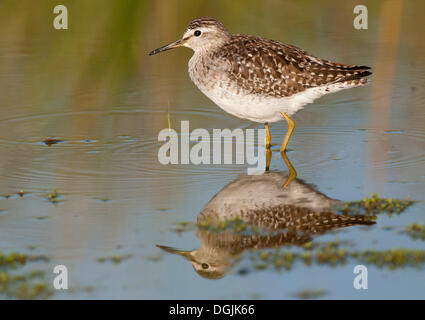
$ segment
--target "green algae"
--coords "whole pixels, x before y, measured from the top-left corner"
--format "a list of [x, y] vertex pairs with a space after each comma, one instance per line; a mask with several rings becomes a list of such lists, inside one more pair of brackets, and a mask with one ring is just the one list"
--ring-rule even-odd
[[415, 240], [419, 239], [423, 241], [425, 241], [425, 225], [423, 224], [411, 223], [413, 224], [408, 225], [403, 232], [404, 233], [408, 234], [411, 238]]
[[174, 231], [180, 234], [183, 232], [192, 231], [197, 229], [204, 230], [211, 232], [218, 233], [222, 232], [229, 231], [236, 234], [254, 234], [256, 235], [260, 233], [260, 229], [256, 226], [252, 226], [248, 224], [243, 220], [239, 218], [235, 218], [233, 219], [227, 219], [223, 221], [216, 222], [212, 221], [202, 221], [197, 224], [190, 222], [179, 222], [175, 223], [176, 227], [172, 228], [171, 231]]
[[300, 250], [281, 249], [279, 248], [272, 251], [268, 250], [258, 250], [252, 249], [250, 252], [250, 259], [255, 270], [263, 270], [271, 268], [279, 271], [283, 268], [289, 272], [296, 263], [300, 263], [308, 267], [315, 265], [325, 265], [331, 267], [341, 266], [350, 263], [361, 263], [367, 265], [373, 265], [381, 269], [385, 268], [391, 270], [409, 267], [420, 267], [425, 264], [425, 250], [415, 250], [399, 248], [384, 250], [370, 250], [358, 251], [342, 245], [340, 241], [331, 241], [305, 247]]
[[108, 257], [102, 257], [97, 259], [98, 262], [102, 263], [107, 262], [111, 262], [114, 264], [119, 264], [123, 261], [131, 258], [132, 256], [132, 254], [127, 254], [125, 255], [115, 255]]
[[345, 264], [347, 260], [347, 249], [345, 248], [340, 248], [336, 249], [319, 249], [315, 254], [315, 261], [319, 264], [327, 264], [333, 267], [339, 264]]
[[206, 230], [212, 232], [218, 233], [226, 231], [230, 231], [236, 234], [253, 234], [257, 235], [261, 232], [257, 226], [252, 226], [248, 224], [243, 220], [237, 217], [232, 219], [228, 219], [216, 223], [205, 221], [200, 222], [198, 225], [198, 229]]
[[[407, 200], [388, 198], [379, 198], [375, 192], [371, 197], [367, 197], [361, 200], [344, 202], [336, 207], [334, 208], [335, 214], [350, 215], [362, 215], [371, 220], [375, 220], [377, 215], [382, 214], [386, 214], [390, 216], [394, 213], [400, 214], [415, 202], [409, 198]], [[197, 229], [206, 230], [212, 232], [217, 232], [230, 231], [239, 234], [252, 234], [257, 235], [261, 233], [268, 233], [267, 230], [262, 230], [257, 226], [249, 224], [238, 217], [234, 218], [221, 221], [207, 220], [200, 221], [198, 224], [190, 222], [179, 222], [175, 223], [176, 227], [171, 229], [179, 234]], [[335, 230], [332, 232], [339, 232], [342, 230]]]
[[29, 256], [22, 253], [12, 252], [5, 254], [0, 251], [0, 296], [16, 299], [45, 299], [51, 296], [53, 293], [51, 289], [49, 289], [45, 281], [46, 276], [44, 271], [32, 271], [28, 273], [21, 274], [17, 274], [16, 270], [25, 266], [29, 262], [41, 260], [36, 256]]
[[50, 203], [55, 204], [59, 203], [60, 201], [61, 196], [58, 194], [56, 189], [53, 189], [53, 191], [47, 195], [47, 199]]
[[27, 257], [25, 254], [14, 252], [12, 252], [8, 254], [4, 254], [0, 251], [0, 267], [5, 266], [10, 268], [14, 268], [18, 266], [19, 265], [23, 265], [26, 263]]
[[[51, 203], [56, 204], [60, 202], [61, 202], [62, 195], [59, 194], [56, 189], [53, 189], [53, 191], [46, 194], [41, 197], [43, 197]], [[3, 199], [8, 199], [12, 197], [12, 196], [16, 196], [20, 198], [24, 198], [27, 195], [31, 193], [27, 192], [24, 192], [24, 190], [22, 188], [21, 190], [13, 195], [9, 194], [5, 194], [0, 196], [1, 197], [5, 198]]]
[[[298, 263], [308, 267], [316, 265], [335, 267], [351, 263], [373, 265], [379, 268], [385, 268], [391, 270], [409, 267], [421, 267], [425, 262], [425, 250], [413, 250], [402, 248], [396, 248], [384, 250], [366, 250], [360, 251], [353, 248], [355, 244], [353, 242], [336, 240], [321, 243], [310, 241], [294, 249], [290, 247], [285, 248], [267, 249], [252, 249], [248, 251], [252, 269], [261, 270], [272, 268], [279, 271], [283, 269], [289, 271]], [[336, 208], [336, 212], [345, 215], [363, 215], [373, 220], [380, 214], [386, 214], [390, 216], [395, 213], [400, 214], [415, 202], [409, 198], [405, 200], [388, 198], [381, 198], [375, 193], [371, 197], [356, 201], [346, 202]], [[197, 224], [181, 222], [177, 224], [176, 231], [181, 232], [199, 229], [214, 232], [230, 231], [236, 234], [253, 234], [257, 235], [261, 232], [258, 227], [248, 224], [239, 217], [218, 222], [205, 220]], [[425, 225], [411, 224], [404, 232], [408, 233], [412, 238], [425, 240]], [[246, 274], [250, 269], [244, 267], [239, 274]], [[271, 234], [265, 230], [265, 235]]]
[[359, 254], [359, 258], [360, 262], [367, 264], [371, 264], [376, 266], [379, 268], [383, 268], [385, 267], [391, 270], [398, 268], [411, 267], [417, 267], [425, 263], [425, 250], [414, 250], [397, 248], [395, 249], [385, 250], [381, 251], [375, 250], [367, 250]]
[[408, 197], [407, 200], [388, 198], [379, 198], [377, 194], [373, 193], [370, 197], [366, 197], [362, 200], [345, 202], [337, 209], [344, 214], [362, 214], [369, 215], [386, 214], [390, 216], [394, 213], [400, 214], [404, 211], [411, 205], [415, 202]]
[[301, 291], [296, 293], [294, 295], [300, 299], [306, 299], [304, 300], [312, 299], [316, 299], [322, 297], [328, 293], [324, 290], [312, 289], [305, 289]]
[[313, 247], [313, 245], [311, 241], [304, 244], [304, 249], [307, 250], [311, 250]]
[[301, 259], [304, 264], [304, 265], [309, 266], [311, 266], [312, 260], [312, 254], [309, 252], [303, 252], [305, 253], [301, 253], [300, 256]]
[[176, 224], [175, 222], [175, 227], [171, 228], [170, 231], [172, 231], [176, 232], [180, 235], [184, 232], [192, 231], [196, 229], [197, 225], [191, 222], [177, 222]]
[[4, 272], [0, 272], [0, 295], [4, 295], [9, 298], [26, 299], [24, 300], [33, 299], [45, 299], [50, 297], [53, 293], [51, 289], [47, 285], [45, 281], [43, 280], [45, 276], [44, 272], [39, 272], [31, 273], [27, 275], [9, 275]]

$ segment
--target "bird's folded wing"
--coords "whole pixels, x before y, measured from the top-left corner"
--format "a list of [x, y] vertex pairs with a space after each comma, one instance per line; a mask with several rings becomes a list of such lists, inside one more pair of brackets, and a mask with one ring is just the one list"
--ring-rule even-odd
[[223, 48], [215, 53], [219, 58], [227, 60], [227, 71], [229, 78], [237, 83], [238, 87], [251, 93], [277, 97], [287, 97], [313, 87], [324, 86], [335, 83], [351, 81], [360, 79], [371, 74], [368, 66], [345, 65], [318, 58], [294, 46], [256, 37], [241, 35], [233, 35], [231, 41], [227, 42]]

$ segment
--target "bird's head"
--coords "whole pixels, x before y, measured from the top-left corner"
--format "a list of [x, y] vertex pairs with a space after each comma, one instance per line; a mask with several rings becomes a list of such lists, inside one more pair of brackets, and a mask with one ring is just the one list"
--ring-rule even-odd
[[210, 248], [206, 248], [202, 247], [194, 250], [189, 251], [181, 250], [166, 246], [157, 245], [156, 246], [169, 253], [175, 254], [183, 257], [191, 263], [195, 271], [201, 276], [205, 278], [212, 279], [218, 279], [224, 276], [227, 271], [228, 271], [232, 264], [228, 255]]
[[153, 55], [174, 48], [183, 46], [191, 48], [196, 52], [220, 47], [230, 36], [229, 32], [225, 28], [223, 24], [214, 18], [205, 17], [192, 20], [189, 24], [184, 33], [182, 38], [174, 42], [159, 48], [150, 52], [149, 55]]

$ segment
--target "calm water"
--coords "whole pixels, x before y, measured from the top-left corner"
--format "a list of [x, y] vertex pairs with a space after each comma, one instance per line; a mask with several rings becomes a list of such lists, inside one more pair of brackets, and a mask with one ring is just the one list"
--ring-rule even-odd
[[[202, 1], [112, 1], [62, 1], [69, 9], [69, 31], [56, 31], [52, 26], [54, 2], [1, 1], [0, 8], [0, 195], [12, 195], [0, 198], [0, 251], [44, 255], [50, 260], [29, 263], [19, 271], [45, 270], [47, 283], [52, 283], [54, 265], [61, 264], [68, 266], [70, 292], [56, 292], [51, 298], [193, 298], [222, 299], [233, 298], [290, 299], [304, 289], [325, 290], [324, 298], [425, 298], [425, 273], [423, 268], [381, 269], [369, 265], [369, 290], [353, 290], [353, 261], [337, 267], [297, 264], [289, 271], [261, 270], [242, 275], [238, 266], [228, 269], [224, 277], [214, 280], [201, 277], [184, 258], [159, 250], [157, 244], [191, 250], [200, 247], [201, 236], [194, 230], [179, 234], [173, 230], [180, 221], [194, 222], [208, 201], [229, 183], [246, 174], [246, 165], [161, 165], [157, 160], [159, 131], [168, 127], [168, 112], [172, 129], [180, 130], [180, 121], [189, 119], [191, 128], [256, 128], [253, 124], [227, 115], [199, 92], [189, 79], [186, 69], [191, 50], [180, 49], [149, 58], [149, 51], [180, 37], [187, 23], [194, 17], [209, 15], [217, 17], [233, 32], [255, 34], [293, 44], [321, 57], [346, 63], [372, 65], [374, 73], [371, 86], [348, 90], [324, 97], [295, 115], [296, 127], [288, 155], [301, 180], [308, 184], [312, 193], [319, 192], [330, 198], [347, 201], [361, 199], [375, 192], [384, 197], [420, 200], [400, 215], [379, 215], [374, 226], [353, 226], [313, 237], [313, 244], [337, 239], [349, 242], [358, 250], [403, 248], [423, 250], [425, 242], [400, 234], [410, 223], [425, 223], [425, 45], [422, 41], [425, 23], [421, 16], [425, 8], [423, 1], [374, 1], [369, 4], [369, 30], [357, 31], [352, 26], [354, 1], [284, 1], [204, 2]], [[271, 125], [272, 143], [277, 146], [285, 134], [285, 122]], [[277, 152], [273, 152], [271, 171], [284, 172], [288, 170]], [[55, 189], [61, 195], [59, 204], [52, 204], [45, 197]], [[97, 259], [114, 256], [132, 256], [117, 264]], [[54, 137], [64, 142], [48, 146], [41, 141]], [[248, 251], [241, 252], [240, 265], [249, 264]], [[21, 190], [26, 194], [22, 197], [16, 194]]]

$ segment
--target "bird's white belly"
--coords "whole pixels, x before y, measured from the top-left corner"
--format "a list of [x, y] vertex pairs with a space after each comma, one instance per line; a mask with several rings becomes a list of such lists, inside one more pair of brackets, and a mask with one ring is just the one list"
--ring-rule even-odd
[[274, 122], [284, 120], [280, 112], [285, 112], [289, 117], [305, 106], [323, 95], [339, 91], [354, 86], [343, 83], [337, 83], [329, 85], [311, 88], [305, 90], [301, 92], [288, 97], [273, 97], [251, 94], [247, 94], [237, 90], [231, 90], [218, 86], [211, 88], [198, 87], [202, 92], [225, 111], [237, 117], [261, 123], [268, 122]]
[[283, 120], [281, 112], [285, 112], [289, 117], [305, 106], [323, 95], [335, 92], [358, 85], [353, 85], [345, 83], [333, 83], [321, 86], [309, 88], [303, 91], [287, 97], [276, 97], [250, 93], [238, 87], [236, 83], [229, 83], [229, 79], [220, 74], [211, 80], [206, 80], [207, 73], [201, 77], [195, 73], [200, 71], [196, 67], [199, 58], [196, 54], [189, 60], [189, 73], [192, 80], [203, 93], [225, 111], [237, 117], [261, 123], [278, 121]]
[[225, 111], [237, 117], [250, 120], [256, 122], [271, 122], [283, 120], [280, 112], [288, 112], [288, 108], [280, 99], [264, 97], [259, 97], [255, 95], [232, 92], [221, 88], [216, 88], [212, 90], [200, 90]]
[[246, 94], [239, 92], [218, 87], [209, 90], [208, 89], [200, 88], [202, 92], [224, 110], [233, 115], [240, 118], [262, 123], [267, 122], [274, 122], [284, 120], [280, 112], [284, 112], [290, 116], [307, 104], [313, 101], [317, 95], [317, 93], [313, 95], [309, 92], [297, 94], [289, 97], [275, 98], [277, 97], [268, 97], [251, 94]]

